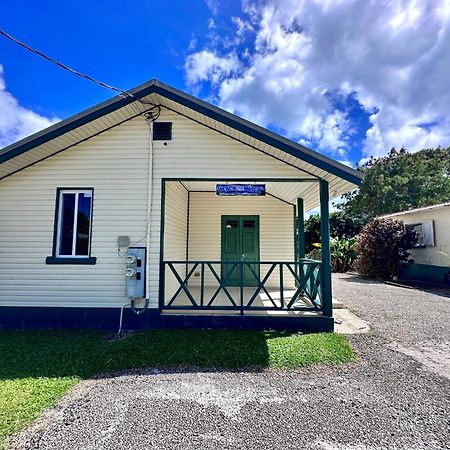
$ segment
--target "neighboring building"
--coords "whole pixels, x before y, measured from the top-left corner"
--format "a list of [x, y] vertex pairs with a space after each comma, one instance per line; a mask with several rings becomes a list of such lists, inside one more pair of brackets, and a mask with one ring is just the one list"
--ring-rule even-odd
[[450, 285], [450, 202], [417, 209], [397, 213], [383, 216], [383, 218], [389, 218], [399, 220], [412, 227], [419, 235], [417, 246], [410, 250], [414, 263], [404, 264], [398, 274], [401, 278], [418, 280], [442, 284], [446, 284]]
[[[355, 188], [362, 180], [359, 172], [218, 108], [154, 80], [131, 90], [132, 96], [116, 97], [0, 150], [0, 326], [42, 326], [117, 327], [122, 312], [125, 327], [216, 326], [251, 326], [328, 330], [333, 329], [328, 217], [329, 200]], [[304, 259], [303, 212], [321, 205], [323, 262]], [[134, 315], [128, 307], [130, 303], [136, 313], [149, 306], [145, 314]]]

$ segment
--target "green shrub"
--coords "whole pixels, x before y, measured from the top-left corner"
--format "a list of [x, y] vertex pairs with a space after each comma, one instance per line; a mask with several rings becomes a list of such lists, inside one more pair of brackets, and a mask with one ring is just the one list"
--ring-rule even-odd
[[[356, 218], [352, 217], [341, 211], [342, 212], [332, 212], [330, 215], [330, 235], [331, 237], [339, 240], [343, 238], [351, 238], [356, 236], [361, 231], [364, 224], [362, 221]], [[320, 242], [321, 238], [321, 230], [320, 215], [311, 215], [305, 222], [305, 250], [307, 254], [314, 251], [314, 243]]]
[[[338, 239], [334, 238], [330, 239], [330, 248], [332, 271], [335, 272], [346, 272], [352, 268], [356, 256], [356, 252], [354, 248], [356, 243], [356, 237], [351, 238], [344, 238]], [[314, 243], [315, 250], [311, 254], [312, 259], [321, 259], [321, 243]]]
[[411, 253], [407, 251], [417, 243], [417, 233], [405, 225], [402, 221], [387, 219], [375, 218], [364, 227], [362, 231], [358, 236], [355, 248], [357, 255], [355, 266], [356, 270], [362, 275], [371, 278], [380, 278], [387, 279], [396, 274], [399, 267], [402, 262], [406, 262]]

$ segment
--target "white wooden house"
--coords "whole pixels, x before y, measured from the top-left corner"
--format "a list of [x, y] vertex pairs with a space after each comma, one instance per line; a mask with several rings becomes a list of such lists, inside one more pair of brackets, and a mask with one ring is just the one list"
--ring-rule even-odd
[[[361, 181], [360, 173], [331, 159], [158, 81], [153, 80], [130, 91], [132, 95], [109, 100], [0, 150], [0, 327], [40, 326], [117, 327], [121, 311], [125, 327], [244, 326], [330, 330], [334, 326], [332, 318], [328, 212], [329, 199], [355, 188]], [[303, 211], [318, 207], [322, 210], [323, 261], [305, 259], [303, 241]]]
[[402, 221], [407, 225], [413, 228], [418, 233], [418, 241], [416, 246], [410, 250], [411, 256], [413, 262], [402, 265], [398, 274], [400, 278], [450, 285], [450, 201], [445, 203], [438, 204], [411, 210], [390, 214], [382, 217]]

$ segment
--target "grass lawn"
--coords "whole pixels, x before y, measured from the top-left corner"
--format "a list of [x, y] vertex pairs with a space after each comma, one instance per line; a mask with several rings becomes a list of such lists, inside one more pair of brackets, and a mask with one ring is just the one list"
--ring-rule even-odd
[[243, 330], [164, 330], [140, 332], [119, 340], [108, 340], [106, 333], [92, 331], [0, 331], [0, 450], [8, 436], [14, 434], [38, 416], [41, 411], [54, 403], [80, 380], [101, 373], [134, 368], [156, 367], [162, 368], [255, 369], [288, 369], [322, 363], [335, 364], [353, 361], [356, 357], [344, 336], [330, 333], [304, 335], [287, 332], [270, 332]]

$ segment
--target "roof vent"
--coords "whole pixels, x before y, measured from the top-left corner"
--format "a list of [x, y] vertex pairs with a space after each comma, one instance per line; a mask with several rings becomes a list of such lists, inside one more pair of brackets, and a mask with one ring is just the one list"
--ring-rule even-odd
[[153, 125], [153, 140], [158, 141], [167, 141], [172, 139], [172, 122], [154, 122]]

